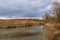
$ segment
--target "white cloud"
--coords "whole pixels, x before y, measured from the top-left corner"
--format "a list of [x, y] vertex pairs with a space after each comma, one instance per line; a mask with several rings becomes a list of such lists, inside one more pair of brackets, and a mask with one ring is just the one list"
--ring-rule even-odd
[[5, 20], [14, 19], [38, 19], [43, 20], [43, 18], [41, 17], [22, 17], [16, 18], [18, 17], [13, 18], [15, 17], [11, 18], [3, 16], [0, 16], [0, 19], [5, 19], [3, 20], [7, 19]]
[[0, 19], [14, 19], [16, 18], [11, 18], [3, 16], [0, 16]]
[[0, 15], [0, 19], [11, 19], [6, 17], [1, 17]]
[[49, 10], [52, 8], [52, 5], [50, 5], [45, 8]]

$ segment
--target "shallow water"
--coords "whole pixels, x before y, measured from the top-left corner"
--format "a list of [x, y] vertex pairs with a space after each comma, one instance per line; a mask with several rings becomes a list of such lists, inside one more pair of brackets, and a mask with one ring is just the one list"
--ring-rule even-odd
[[[46, 33], [47, 35], [47, 31], [46, 28], [42, 26], [37, 26], [39, 27], [31, 27], [23, 29], [19, 28], [9, 29], [0, 29], [0, 36], [7, 34], [11, 34], [21, 32], [26, 33], [24, 32], [31, 33], [38, 33], [37, 35], [27, 36], [29, 37], [25, 36], [27, 37], [23, 37], [11, 38], [0, 38], [0, 40], [43, 40], [43, 39], [45, 35]], [[37, 32], [41, 32], [39, 33]]]

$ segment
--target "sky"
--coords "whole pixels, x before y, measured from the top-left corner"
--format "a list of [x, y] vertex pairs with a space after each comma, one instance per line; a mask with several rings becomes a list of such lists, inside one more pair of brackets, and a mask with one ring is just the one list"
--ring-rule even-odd
[[5, 19], [9, 18], [7, 19], [12, 18], [29, 18], [27, 17], [34, 18], [42, 18], [42, 16], [43, 16], [45, 12], [50, 10], [52, 6], [51, 7], [52, 3], [52, 0], [0, 0], [0, 19]]

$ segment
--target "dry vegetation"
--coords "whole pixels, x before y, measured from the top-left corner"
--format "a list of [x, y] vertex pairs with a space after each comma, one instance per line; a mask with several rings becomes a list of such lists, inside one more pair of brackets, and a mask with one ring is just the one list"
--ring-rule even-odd
[[31, 26], [42, 25], [43, 24], [42, 20], [34, 19], [16, 19], [4, 20], [0, 19], [0, 28], [3, 27], [7, 27], [8, 28], [13, 27], [11, 28], [20, 27], [27, 27]]
[[55, 9], [54, 15], [56, 16], [49, 16], [51, 15], [47, 13], [46, 15], [45, 13], [45, 20], [46, 26], [49, 30], [49, 34], [47, 35], [45, 40], [60, 40], [60, 3], [55, 2], [53, 6], [54, 6], [54, 11]]

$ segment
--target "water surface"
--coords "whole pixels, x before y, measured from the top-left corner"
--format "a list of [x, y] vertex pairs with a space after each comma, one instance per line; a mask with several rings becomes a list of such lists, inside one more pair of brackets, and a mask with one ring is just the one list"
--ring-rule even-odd
[[38, 26], [36, 27], [30, 27], [21, 29], [21, 28], [8, 29], [0, 29], [0, 37], [3, 35], [4, 36], [6, 34], [12, 34], [22, 32], [23, 33], [27, 32], [25, 33], [38, 33], [38, 34], [30, 36], [26, 37], [28, 36], [24, 37], [20, 37], [12, 38], [0, 38], [0, 39], [1, 40], [43, 40], [44, 37], [47, 33], [47, 29], [43, 26]]

